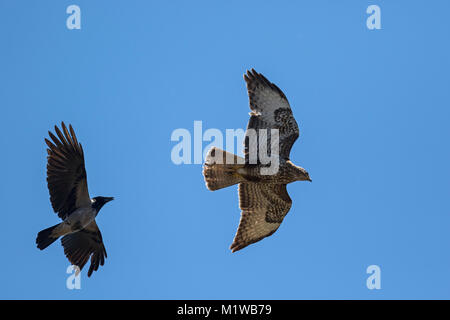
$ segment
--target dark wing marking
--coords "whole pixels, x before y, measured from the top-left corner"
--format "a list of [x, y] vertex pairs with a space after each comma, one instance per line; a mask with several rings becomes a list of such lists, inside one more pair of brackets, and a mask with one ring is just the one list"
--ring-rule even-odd
[[64, 252], [69, 261], [74, 265], [78, 266], [81, 271], [91, 256], [91, 263], [88, 272], [88, 277], [90, 277], [93, 271], [97, 271], [99, 266], [100, 265], [104, 266], [104, 261], [107, 256], [106, 250], [104, 246], [101, 233], [95, 221], [93, 221], [85, 228], [77, 232], [65, 236], [60, 240], [64, 248]]
[[286, 185], [275, 185], [251, 183], [239, 183], [239, 195], [240, 207], [242, 211], [240, 222], [236, 235], [230, 249], [234, 252], [273, 234], [278, 228], [291, 207], [292, 201], [287, 192]]
[[56, 125], [55, 130], [57, 137], [49, 131], [49, 135], [53, 142], [46, 139], [48, 157], [47, 168], [47, 180], [51, 203], [54, 210], [58, 215], [63, 220], [77, 208], [91, 205], [91, 201], [89, 197], [83, 150], [81, 145], [77, 140], [73, 127], [69, 126], [70, 134], [63, 121], [62, 126], [62, 133]]
[[[244, 143], [245, 147], [244, 154], [248, 164], [250, 150], [259, 154], [259, 146], [254, 144], [259, 140], [255, 139], [248, 139], [249, 129], [256, 129], [256, 135], [259, 136], [259, 129], [267, 129], [268, 141], [268, 146], [270, 146], [270, 129], [279, 129], [279, 143], [280, 149], [279, 151], [281, 158], [289, 159], [290, 151], [294, 143], [299, 136], [299, 129], [286, 96], [277, 86], [269, 81], [261, 74], [260, 74], [253, 69], [244, 75], [247, 87], [251, 112], [247, 128], [246, 137]], [[270, 147], [268, 147], [268, 157], [269, 155]]]

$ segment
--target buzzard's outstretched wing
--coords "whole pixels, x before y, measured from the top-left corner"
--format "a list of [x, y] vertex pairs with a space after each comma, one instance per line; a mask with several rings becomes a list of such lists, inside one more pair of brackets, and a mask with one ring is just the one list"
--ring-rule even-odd
[[239, 183], [239, 195], [240, 207], [242, 211], [238, 230], [230, 249], [234, 252], [273, 234], [278, 228], [291, 207], [292, 201], [287, 192], [286, 185], [275, 185], [252, 183]]
[[72, 264], [78, 266], [81, 270], [87, 262], [91, 256], [91, 263], [88, 272], [88, 277], [90, 277], [93, 271], [97, 271], [99, 266], [100, 265], [104, 266], [104, 261], [107, 255], [103, 242], [101, 233], [94, 219], [85, 229], [65, 236], [60, 240], [64, 248], [64, 252], [66, 256]]
[[63, 220], [77, 208], [91, 205], [91, 200], [88, 191], [83, 149], [80, 143], [79, 144], [72, 126], [69, 126], [70, 134], [63, 121], [62, 126], [62, 133], [56, 125], [55, 130], [57, 137], [49, 131], [53, 143], [46, 139], [45, 140], [48, 147], [47, 177], [48, 187], [50, 194], [50, 199], [54, 210], [58, 215]]
[[[251, 147], [252, 140], [248, 138], [249, 129], [254, 129], [259, 136], [259, 129], [269, 129], [267, 134], [270, 138], [270, 129], [279, 129], [279, 151], [281, 159], [289, 159], [289, 155], [293, 144], [299, 136], [299, 129], [296, 121], [293, 116], [288, 100], [282, 91], [274, 84], [269, 81], [261, 74], [260, 74], [253, 69], [247, 72], [244, 76], [247, 86], [250, 108], [252, 110], [248, 124], [245, 142], [245, 150], [244, 152], [247, 163], [249, 163], [249, 151], [258, 152], [259, 158], [259, 150], [258, 146]], [[270, 147], [268, 147], [268, 152], [270, 151]]]

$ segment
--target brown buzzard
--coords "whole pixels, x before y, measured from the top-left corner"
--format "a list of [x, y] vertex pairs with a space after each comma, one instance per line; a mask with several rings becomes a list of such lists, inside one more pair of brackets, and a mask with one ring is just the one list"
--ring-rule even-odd
[[[234, 252], [273, 234], [278, 228], [291, 207], [292, 203], [286, 188], [287, 184], [296, 181], [311, 181], [308, 172], [304, 169], [293, 164], [289, 158], [290, 151], [294, 143], [299, 136], [299, 131], [297, 123], [293, 116], [291, 108], [285, 95], [277, 86], [269, 81], [253, 69], [244, 75], [247, 87], [251, 112], [247, 128], [244, 146], [245, 159], [214, 147], [209, 152], [204, 165], [203, 173], [207, 188], [213, 191], [239, 183], [239, 202], [242, 212], [238, 230], [230, 249]], [[268, 167], [268, 163], [261, 161], [260, 154], [262, 146], [261, 137], [266, 137], [266, 145], [264, 149], [268, 156], [275, 156], [278, 162], [278, 170], [272, 174], [262, 174], [262, 170]], [[273, 128], [278, 134], [278, 153], [273, 155], [270, 146], [272, 142]]]

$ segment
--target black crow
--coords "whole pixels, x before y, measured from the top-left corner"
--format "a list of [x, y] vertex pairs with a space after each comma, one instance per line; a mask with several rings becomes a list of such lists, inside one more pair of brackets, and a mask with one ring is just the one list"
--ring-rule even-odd
[[68, 129], [62, 121], [62, 131], [55, 125], [55, 131], [58, 137], [49, 132], [52, 142], [46, 139], [48, 157], [47, 168], [47, 182], [50, 195], [50, 200], [54, 211], [61, 218], [63, 222], [39, 232], [36, 241], [38, 248], [42, 250], [46, 248], [60, 237], [64, 252], [70, 262], [81, 270], [91, 256], [91, 262], [88, 274], [89, 278], [93, 271], [98, 269], [99, 265], [103, 265], [107, 256], [100, 231], [96, 223], [95, 218], [104, 204], [115, 198], [109, 197], [100, 197], [90, 198], [88, 191], [83, 149], [77, 139], [71, 124]]

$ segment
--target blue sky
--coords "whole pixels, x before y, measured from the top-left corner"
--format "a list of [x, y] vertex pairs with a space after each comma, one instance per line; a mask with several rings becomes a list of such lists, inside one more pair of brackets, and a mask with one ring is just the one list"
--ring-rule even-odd
[[[450, 299], [450, 225], [449, 206], [450, 168], [449, 47], [448, 1], [163, 1], [0, 1], [0, 37], [2, 41], [0, 68], [0, 119], [2, 226], [0, 241], [2, 250], [0, 298], [85, 299]], [[276, 234], [233, 255], [228, 249], [240, 220], [236, 186], [211, 193], [204, 185], [201, 165], [173, 165], [169, 154], [176, 143], [169, 140], [172, 132], [179, 127], [192, 131], [195, 119], [203, 122], [203, 129], [246, 128], [249, 110], [243, 72], [253, 67], [279, 86], [287, 95], [302, 132], [291, 153], [291, 159], [308, 170], [314, 183], [295, 183], [287, 186], [294, 205]], [[59, 241], [41, 253], [34, 245], [37, 232], [60, 221], [51, 208], [45, 178], [47, 132], [62, 121], [73, 125], [85, 151], [90, 194], [117, 197], [103, 208], [97, 220], [109, 255], [104, 267], [88, 279], [83, 269], [80, 291], [66, 289], [66, 269], [69, 265]], [[366, 8], [373, 3], [381, 6], [381, 30], [366, 29]], [[66, 8], [73, 3], [81, 7], [81, 30], [66, 29]], [[381, 269], [381, 290], [366, 289], [366, 267], [377, 264]]]

